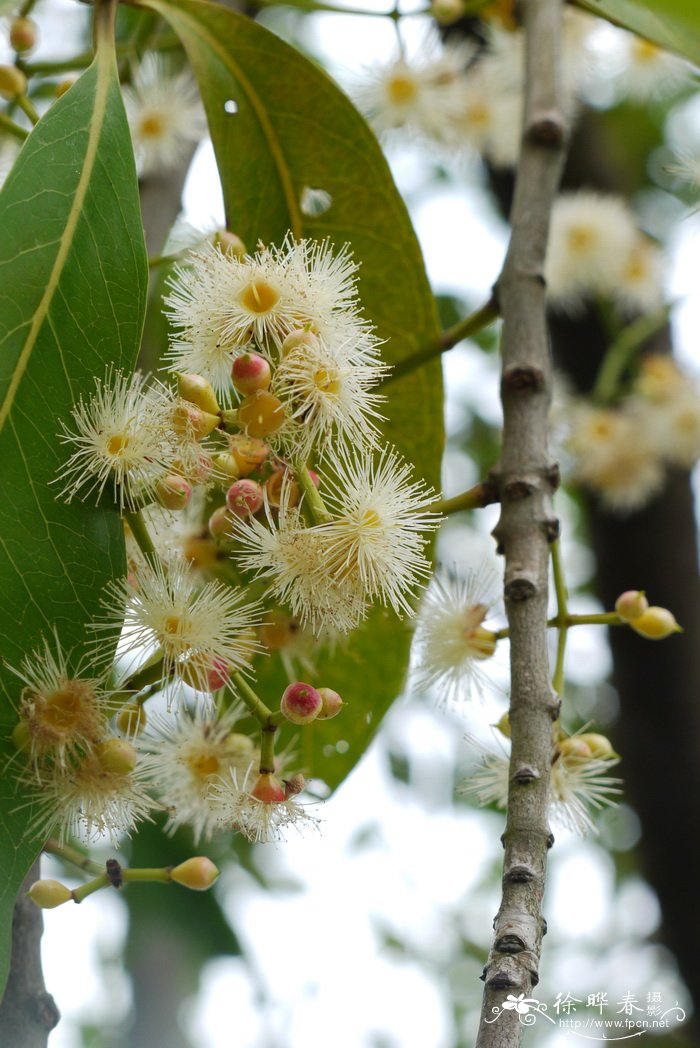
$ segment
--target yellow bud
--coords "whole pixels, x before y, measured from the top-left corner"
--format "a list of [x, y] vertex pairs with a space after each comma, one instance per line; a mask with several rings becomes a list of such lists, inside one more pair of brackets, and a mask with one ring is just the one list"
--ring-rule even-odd
[[462, 0], [433, 0], [430, 7], [431, 14], [440, 25], [451, 25], [464, 15], [465, 9]]
[[31, 736], [29, 724], [26, 720], [20, 720], [16, 725], [12, 732], [11, 739], [17, 750], [22, 751], [28, 748]]
[[649, 606], [648, 601], [643, 591], [624, 591], [617, 599], [615, 605], [615, 609], [618, 614], [622, 618], [629, 622], [637, 619], [648, 610]]
[[663, 639], [677, 632], [682, 632], [682, 628], [677, 623], [672, 613], [667, 609], [651, 605], [641, 616], [631, 621], [630, 626], [639, 634], [649, 639]]
[[177, 434], [188, 437], [192, 437], [197, 440], [201, 440], [208, 436], [220, 424], [220, 416], [203, 410], [190, 402], [184, 402], [173, 410], [173, 428]]
[[243, 241], [236, 234], [226, 230], [221, 230], [214, 233], [213, 243], [223, 254], [230, 255], [234, 257], [241, 258], [246, 254], [246, 247]]
[[596, 733], [582, 733], [578, 737], [581, 741], [585, 742], [591, 752], [593, 758], [605, 760], [618, 757], [618, 755], [614, 750], [610, 741], [606, 736]]
[[61, 883], [52, 879], [46, 879], [35, 882], [26, 894], [36, 905], [43, 909], [51, 909], [61, 905], [72, 898], [71, 890]]
[[12, 20], [10, 27], [10, 43], [17, 53], [24, 53], [29, 51], [35, 47], [37, 42], [37, 30], [36, 23], [28, 17], [17, 17]]
[[125, 740], [114, 738], [102, 743], [95, 749], [100, 763], [105, 770], [112, 773], [126, 775], [134, 770], [137, 760], [137, 751], [130, 743]]
[[116, 721], [117, 726], [120, 731], [127, 735], [132, 736], [140, 734], [145, 728], [147, 721], [147, 717], [146, 712], [143, 706], [137, 703], [128, 703], [123, 706], [118, 715]]
[[511, 737], [511, 729], [509, 717], [509, 713], [505, 712], [501, 717], [498, 722], [494, 725], [501, 733], [504, 737], [509, 738]]
[[213, 461], [216, 472], [225, 478], [231, 480], [235, 480], [239, 479], [241, 475], [238, 461], [236, 457], [229, 453], [219, 453], [213, 457]]
[[562, 757], [573, 757], [588, 760], [593, 757], [592, 751], [588, 744], [579, 736], [571, 736], [563, 739], [558, 743], [558, 747], [559, 752]]
[[280, 400], [268, 392], [261, 390], [251, 395], [245, 397], [239, 406], [237, 413], [237, 420], [240, 426], [244, 427], [248, 435], [257, 438], [264, 437], [275, 433], [281, 428], [285, 420], [285, 412], [284, 407]]
[[0, 65], [0, 97], [10, 100], [17, 98], [18, 96], [26, 94], [27, 86], [27, 80], [25, 75], [18, 69], [14, 66], [8, 65]]
[[217, 415], [220, 409], [213, 387], [205, 378], [196, 374], [178, 374], [177, 378], [179, 395], [185, 400], [195, 405], [205, 412]]
[[211, 887], [219, 875], [219, 870], [209, 858], [200, 856], [191, 858], [173, 868], [171, 872], [171, 879], [192, 890], [204, 891]]

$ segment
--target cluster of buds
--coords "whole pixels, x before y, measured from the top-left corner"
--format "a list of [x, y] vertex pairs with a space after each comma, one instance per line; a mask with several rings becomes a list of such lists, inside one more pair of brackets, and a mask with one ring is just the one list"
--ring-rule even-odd
[[297, 681], [289, 685], [283, 693], [280, 704], [280, 709], [286, 720], [293, 724], [301, 726], [306, 725], [317, 719], [322, 720], [330, 719], [339, 714], [344, 704], [340, 695], [332, 689], [325, 687], [316, 688], [306, 683]]
[[615, 609], [620, 618], [639, 634], [649, 639], [656, 640], [664, 639], [682, 630], [671, 611], [665, 608], [656, 606], [650, 606], [644, 592], [631, 590], [623, 592], [616, 600]]

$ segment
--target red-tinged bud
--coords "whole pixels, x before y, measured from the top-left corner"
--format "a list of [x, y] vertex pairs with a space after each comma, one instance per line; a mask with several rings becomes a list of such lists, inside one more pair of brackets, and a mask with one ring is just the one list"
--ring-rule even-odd
[[229, 665], [224, 659], [217, 657], [213, 657], [211, 661], [211, 666], [207, 673], [207, 679], [210, 691], [215, 692], [226, 686], [230, 677], [231, 669]]
[[281, 503], [283, 486], [285, 491], [285, 503], [289, 508], [298, 505], [300, 497], [299, 487], [293, 479], [290, 471], [285, 468], [275, 470], [265, 482], [264, 486], [269, 504], [278, 509]]
[[196, 690], [214, 692], [225, 686], [230, 676], [230, 667], [226, 661], [217, 657], [211, 657], [198, 653], [190, 656], [181, 664], [180, 675], [183, 682]]
[[329, 688], [322, 687], [317, 689], [318, 693], [321, 697], [322, 701], [321, 709], [317, 716], [319, 720], [331, 719], [340, 713], [344, 705], [342, 698], [337, 692]]
[[199, 891], [208, 890], [214, 883], [218, 877], [220, 872], [213, 862], [207, 857], [200, 856], [190, 858], [172, 869], [170, 875], [172, 880], [192, 890]]
[[269, 389], [272, 376], [272, 371], [269, 362], [259, 354], [247, 352], [236, 357], [233, 362], [231, 375], [234, 387], [240, 393], [244, 395], [254, 394], [258, 391], [265, 391]]
[[36, 881], [25, 895], [42, 909], [51, 909], [60, 906], [72, 898], [71, 890], [61, 883], [52, 879], [47, 879]]
[[239, 479], [241, 475], [239, 464], [235, 456], [229, 453], [220, 453], [213, 457], [213, 462], [216, 473], [230, 482]]
[[604, 735], [597, 733], [582, 733], [578, 737], [581, 741], [585, 742], [591, 752], [592, 758], [604, 760], [613, 759], [618, 757], [609, 739]]
[[296, 773], [285, 779], [283, 781], [285, 789], [286, 799], [296, 796], [303, 791], [307, 781], [301, 773]]
[[303, 682], [295, 682], [287, 687], [282, 696], [280, 707], [283, 716], [292, 723], [298, 725], [305, 725], [316, 719], [321, 711], [323, 704], [322, 698], [318, 691], [310, 685]]
[[321, 479], [319, 475], [312, 469], [308, 469], [307, 471], [310, 478], [315, 488], [319, 490], [321, 483]]
[[647, 611], [649, 607], [648, 601], [643, 591], [624, 591], [617, 599], [615, 605], [615, 610], [620, 617], [629, 622], [637, 619]]
[[220, 423], [220, 416], [205, 411], [193, 404], [184, 401], [173, 409], [173, 428], [177, 434], [192, 439], [201, 440], [207, 437]]
[[223, 254], [238, 258], [242, 258], [246, 253], [246, 247], [241, 238], [234, 233], [227, 230], [219, 230], [214, 234], [213, 241], [213, 245], [218, 248]]
[[558, 744], [558, 748], [559, 752], [562, 757], [576, 758], [584, 760], [590, 760], [593, 756], [592, 750], [586, 742], [579, 736], [573, 736], [562, 739]]
[[232, 516], [226, 506], [221, 506], [212, 513], [208, 522], [208, 529], [213, 538], [218, 539], [222, 539], [230, 536], [232, 528]]
[[663, 639], [674, 633], [682, 632], [682, 628], [678, 624], [670, 610], [660, 607], [650, 606], [642, 615], [630, 622], [631, 628], [648, 639]]
[[250, 795], [261, 802], [270, 804], [283, 802], [287, 799], [284, 785], [276, 776], [270, 773], [263, 773], [259, 777], [250, 792]]
[[281, 355], [284, 357], [295, 350], [304, 349], [318, 350], [320, 347], [320, 341], [317, 335], [311, 331], [303, 329], [297, 329], [289, 333], [282, 343], [281, 350]]
[[27, 93], [27, 80], [25, 75], [17, 67], [10, 65], [0, 65], [0, 97], [8, 100], [12, 100]]
[[239, 476], [244, 477], [248, 476], [263, 464], [270, 454], [270, 448], [261, 440], [241, 434], [230, 436], [230, 453], [238, 465]]
[[147, 721], [147, 716], [143, 705], [136, 703], [129, 703], [124, 705], [117, 716], [116, 721], [117, 728], [125, 734], [131, 737], [141, 734], [145, 728]]
[[136, 750], [127, 740], [112, 738], [102, 743], [96, 747], [96, 754], [101, 765], [106, 771], [122, 775], [129, 775], [136, 766], [138, 755]]
[[188, 456], [188, 462], [177, 461], [173, 463], [173, 470], [177, 475], [184, 476], [192, 485], [200, 485], [206, 483], [210, 477], [214, 469], [214, 464], [212, 458], [206, 453], [200, 449], [197, 449], [196, 456]]
[[30, 18], [20, 16], [12, 20], [10, 27], [10, 42], [15, 51], [19, 53], [25, 53], [31, 50], [36, 46], [38, 37], [36, 23]]
[[237, 423], [246, 430], [247, 435], [258, 438], [266, 437], [275, 433], [281, 428], [285, 421], [285, 411], [281, 401], [267, 391], [260, 390], [254, 394], [245, 397], [237, 409]]
[[156, 488], [156, 497], [159, 504], [165, 508], [174, 511], [184, 509], [190, 501], [192, 494], [192, 487], [184, 477], [171, 474], [159, 482]]
[[195, 405], [203, 411], [212, 414], [217, 415], [220, 410], [213, 387], [205, 378], [196, 374], [178, 374], [177, 379], [179, 396], [184, 400]]
[[255, 513], [262, 507], [264, 499], [262, 489], [255, 481], [245, 478], [235, 482], [229, 489], [226, 495], [227, 506], [230, 512], [240, 517], [245, 517]]

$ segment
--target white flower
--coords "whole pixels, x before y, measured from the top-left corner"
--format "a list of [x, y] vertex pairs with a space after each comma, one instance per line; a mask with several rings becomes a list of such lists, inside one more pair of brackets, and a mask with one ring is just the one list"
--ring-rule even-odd
[[49, 760], [60, 767], [65, 767], [73, 757], [88, 750], [103, 735], [109, 711], [109, 692], [104, 689], [104, 675], [93, 676], [90, 665], [83, 660], [73, 671], [69, 667], [69, 658], [62, 648], [56, 631], [52, 646], [44, 637], [42, 646], [24, 658], [19, 668], [8, 667], [25, 685], [21, 693], [18, 709], [22, 748], [41, 779], [41, 763]]
[[561, 309], [576, 313], [589, 298], [600, 296], [611, 298], [638, 239], [634, 219], [622, 200], [611, 196], [605, 197], [589, 191], [562, 195], [556, 202], [553, 209], [545, 265], [545, 274], [549, 303]]
[[241, 774], [234, 768], [227, 779], [223, 779], [212, 786], [212, 799], [218, 809], [221, 828], [235, 829], [253, 843], [268, 843], [286, 840], [288, 828], [293, 828], [300, 833], [311, 826], [317, 827], [319, 820], [308, 812], [293, 796], [288, 796], [283, 784], [271, 774], [257, 774], [251, 766], [245, 774]]
[[472, 687], [481, 692], [486, 677], [480, 664], [494, 654], [497, 643], [493, 632], [484, 628], [483, 623], [499, 598], [500, 581], [496, 571], [485, 563], [479, 569], [461, 577], [443, 572], [435, 575], [424, 595], [419, 609], [415, 635], [417, 676], [418, 687], [436, 689], [442, 702], [468, 696]]
[[621, 78], [621, 89], [631, 101], [643, 104], [654, 98], [660, 98], [673, 93], [690, 77], [691, 66], [677, 56], [634, 34], [621, 31], [618, 35], [618, 43], [625, 65]]
[[169, 77], [161, 59], [153, 54], [147, 54], [134, 75], [133, 84], [124, 88], [123, 95], [139, 171], [143, 175], [169, 171], [186, 156], [189, 148], [201, 140], [207, 132], [207, 123], [196, 85], [188, 70]]
[[[616, 755], [606, 758], [577, 756], [571, 753], [564, 754], [555, 749], [553, 755], [556, 759], [552, 765], [549, 808], [550, 816], [554, 822], [582, 836], [598, 833], [591, 812], [615, 804], [620, 791], [620, 780], [606, 773], [620, 761]], [[510, 757], [502, 739], [498, 739], [499, 751], [494, 751], [484, 746], [472, 736], [467, 736], [467, 740], [481, 754], [481, 763], [461, 788], [461, 792], [474, 794], [481, 805], [493, 805], [504, 810], [507, 806], [510, 771]]]
[[235, 722], [241, 715], [241, 706], [235, 705], [220, 716], [204, 711], [198, 704], [191, 715], [187, 713], [148, 721], [155, 733], [141, 736], [137, 741], [138, 748], [145, 755], [142, 764], [144, 774], [151, 779], [169, 814], [166, 830], [173, 832], [180, 826], [190, 825], [196, 844], [202, 838], [209, 838], [219, 827], [219, 814], [210, 797], [211, 784], [235, 769], [245, 773], [254, 754], [254, 745], [248, 737], [232, 732]]
[[284, 404], [291, 423], [280, 432], [280, 443], [299, 458], [306, 459], [313, 449], [322, 450], [331, 438], [359, 445], [376, 443], [377, 431], [372, 419], [381, 417], [375, 408], [381, 396], [369, 391], [389, 369], [379, 364], [370, 362], [362, 355], [356, 353], [354, 339], [332, 347], [317, 338], [287, 352], [274, 372], [271, 391]]
[[661, 309], [664, 300], [663, 289], [663, 279], [664, 263], [662, 254], [658, 247], [647, 237], [638, 235], [625, 258], [611, 292], [611, 296], [624, 312], [631, 314], [642, 314]]
[[152, 500], [157, 483], [173, 467], [178, 451], [172, 424], [173, 401], [168, 390], [159, 383], [148, 385], [145, 377], [138, 373], [128, 377], [120, 372], [109, 371], [104, 381], [97, 379], [95, 392], [88, 401], [80, 400], [73, 409], [74, 431], [65, 427], [59, 439], [75, 449], [60, 471], [56, 481], [63, 484], [61, 495], [69, 502], [79, 492], [84, 498], [95, 492], [98, 498], [109, 484], [120, 508], [137, 506], [140, 502]]
[[260, 620], [260, 605], [255, 602], [247, 603], [243, 592], [213, 580], [200, 586], [183, 561], [176, 561], [166, 566], [143, 566], [138, 572], [135, 589], [128, 581], [111, 583], [103, 604], [111, 617], [94, 628], [110, 630], [124, 626], [124, 652], [146, 649], [155, 645], [162, 654], [164, 683], [175, 678], [203, 692], [210, 691], [209, 674], [218, 670], [245, 670], [253, 653], [260, 649], [251, 632]]
[[667, 170], [676, 175], [679, 181], [688, 185], [692, 190], [696, 190], [700, 189], [700, 153], [694, 152], [684, 152], [677, 155], [678, 164], [668, 165]]
[[256, 518], [234, 518], [233, 533], [236, 544], [233, 554], [244, 567], [269, 581], [269, 594], [279, 602], [288, 605], [295, 617], [317, 634], [328, 629], [346, 633], [357, 626], [367, 613], [367, 600], [356, 576], [350, 574], [345, 578], [339, 578], [324, 569], [327, 555], [327, 533], [325, 527], [306, 527], [297, 511], [286, 507], [283, 499], [276, 525], [267, 506], [268, 528]]
[[654, 433], [643, 413], [636, 411], [628, 404], [620, 409], [595, 407], [581, 402], [571, 408], [569, 420], [570, 429], [566, 444], [573, 457], [571, 479], [596, 492], [603, 504], [614, 512], [627, 513], [641, 508], [662, 488], [665, 476], [659, 449], [654, 439]]
[[697, 389], [690, 384], [676, 395], [659, 403], [645, 404], [646, 412], [646, 422], [650, 426], [655, 444], [658, 448], [660, 453], [668, 462], [686, 469], [691, 468], [700, 456], [700, 396]]
[[411, 598], [419, 581], [430, 576], [430, 566], [424, 552], [428, 541], [425, 533], [438, 527], [442, 518], [428, 508], [435, 496], [423, 481], [411, 481], [411, 467], [392, 449], [386, 449], [377, 457], [357, 451], [341, 451], [329, 457], [328, 462], [336, 478], [324, 501], [336, 519], [322, 527], [327, 562], [317, 569], [338, 579], [358, 578], [367, 601], [379, 599], [398, 614], [413, 614]]

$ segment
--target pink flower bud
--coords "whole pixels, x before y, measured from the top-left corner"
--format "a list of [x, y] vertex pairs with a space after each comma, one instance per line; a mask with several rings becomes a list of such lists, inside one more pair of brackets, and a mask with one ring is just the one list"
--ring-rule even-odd
[[316, 350], [320, 347], [320, 342], [317, 335], [310, 331], [303, 329], [297, 329], [289, 333], [284, 340], [281, 347], [281, 354], [283, 358], [293, 351], [306, 348]]
[[159, 504], [165, 508], [174, 511], [184, 509], [190, 501], [192, 493], [192, 487], [184, 477], [173, 475], [169, 475], [159, 482], [156, 488], [156, 497]]
[[629, 622], [639, 618], [649, 607], [648, 601], [643, 591], [624, 591], [617, 599], [615, 605], [615, 609], [618, 614], [622, 618]]
[[243, 517], [256, 513], [263, 506], [263, 494], [260, 485], [253, 481], [245, 478], [235, 482], [229, 489], [226, 496], [227, 508], [235, 515]]
[[199, 891], [204, 891], [210, 888], [219, 876], [219, 870], [208, 857], [199, 856], [190, 858], [172, 869], [170, 875], [172, 880], [192, 890]]
[[217, 657], [213, 657], [211, 661], [211, 667], [207, 673], [207, 679], [210, 691], [214, 692], [226, 686], [230, 677], [231, 669], [229, 665], [224, 659]]
[[315, 719], [321, 711], [323, 704], [323, 699], [317, 690], [310, 685], [302, 682], [295, 682], [286, 688], [281, 699], [280, 708], [284, 717], [292, 723], [298, 725], [306, 725]]
[[266, 391], [270, 385], [272, 374], [269, 362], [259, 354], [253, 353], [243, 353], [234, 359], [232, 367], [232, 376], [233, 384], [237, 391], [246, 396], [261, 390]]
[[263, 773], [258, 778], [250, 793], [251, 796], [264, 803], [279, 803], [283, 802], [287, 799], [284, 785], [276, 776], [270, 773]]
[[331, 719], [340, 713], [344, 705], [344, 703], [339, 693], [329, 688], [323, 687], [316, 690], [321, 697], [322, 703], [321, 709], [317, 716], [319, 720]]
[[231, 514], [226, 506], [221, 506], [212, 513], [208, 522], [208, 528], [211, 535], [217, 539], [225, 538], [231, 534], [232, 520]]

